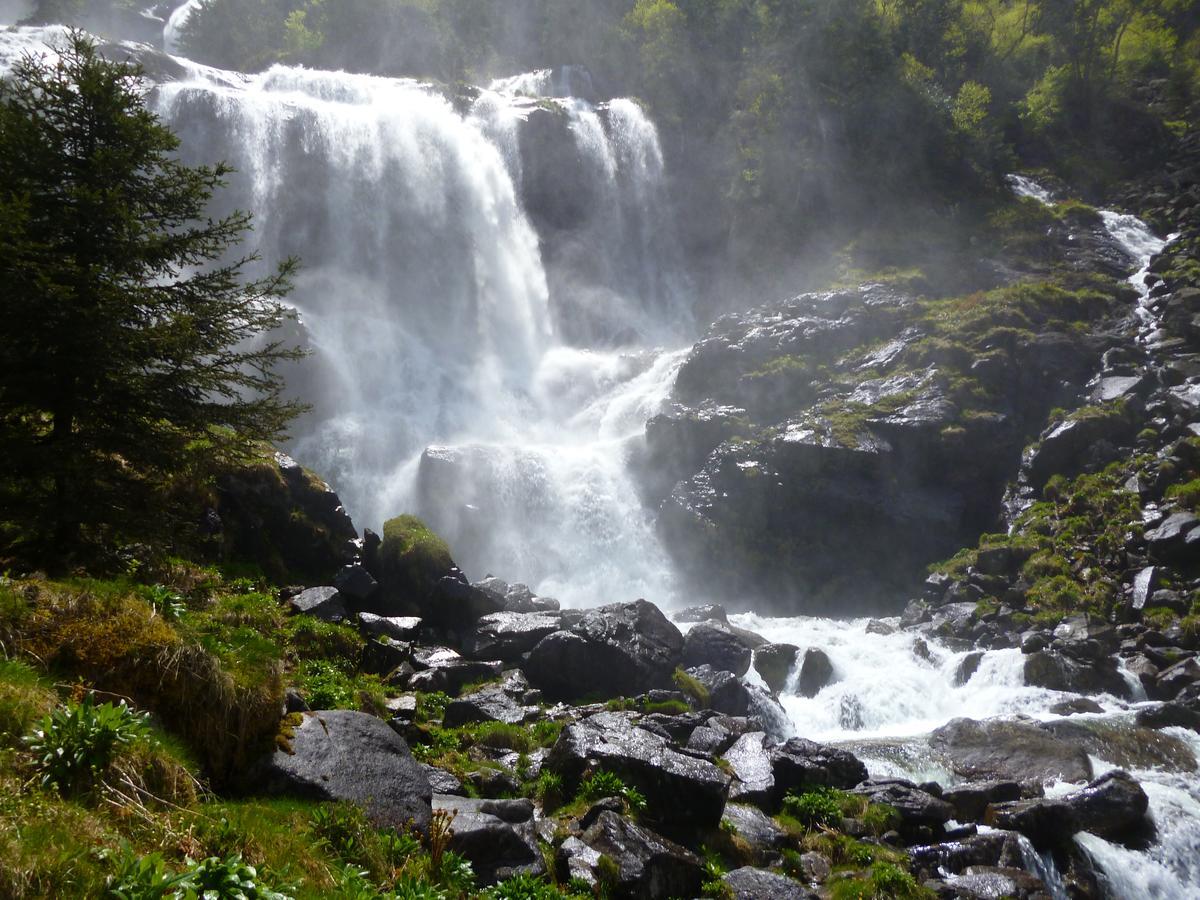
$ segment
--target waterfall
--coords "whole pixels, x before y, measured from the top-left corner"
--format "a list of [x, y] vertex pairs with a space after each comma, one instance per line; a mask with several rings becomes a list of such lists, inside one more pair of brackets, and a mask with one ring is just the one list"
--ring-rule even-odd
[[[521, 129], [531, 113], [547, 111], [516, 92], [484, 91], [465, 113], [430, 87], [414, 81], [277, 66], [258, 76], [244, 76], [188, 64], [189, 77], [157, 87], [155, 107], [181, 136], [189, 160], [227, 159], [238, 171], [228, 196], [255, 214], [255, 245], [268, 265], [294, 254], [305, 264], [293, 298], [314, 356], [288, 378], [293, 389], [317, 408], [298, 428], [293, 453], [332, 480], [360, 523], [376, 528], [390, 515], [414, 510], [445, 535], [469, 576], [497, 573], [574, 604], [635, 599], [671, 600], [668, 567], [629, 472], [626, 458], [668, 393], [684, 354], [661, 351], [653, 339], [676, 334], [675, 295], [668, 295], [661, 259], [633, 255], [663, 199], [663, 159], [654, 127], [634, 103], [616, 100], [600, 108], [570, 97], [555, 102], [568, 127], [539, 139], [572, 141], [573, 152], [555, 156], [580, 165], [536, 172], [605, 199], [601, 213], [580, 223], [592, 255], [606, 264], [576, 278], [561, 259], [549, 266], [523, 198], [524, 167]], [[588, 318], [577, 334], [611, 333], [622, 316], [641, 326], [621, 347], [566, 339], [572, 322]], [[638, 278], [626, 283], [609, 276], [632, 267]]]
[[168, 53], [179, 53], [182, 32], [192, 14], [198, 10], [204, 0], [187, 0], [174, 8], [168, 17], [163, 30], [163, 46]]

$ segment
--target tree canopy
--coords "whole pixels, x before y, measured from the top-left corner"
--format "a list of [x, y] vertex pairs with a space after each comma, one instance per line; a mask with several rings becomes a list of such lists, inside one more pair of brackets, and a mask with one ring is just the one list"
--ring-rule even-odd
[[229, 171], [224, 165], [187, 167], [173, 156], [179, 140], [147, 109], [136, 66], [105, 60], [86, 36], [74, 32], [54, 59], [27, 55], [0, 84], [0, 338], [0, 449], [6, 464], [0, 479], [0, 543], [101, 541], [161, 524], [162, 492], [187, 468], [200, 445], [208, 458], [278, 436], [300, 407], [284, 398], [276, 364], [300, 354], [269, 335], [292, 314], [280, 301], [288, 290], [293, 261], [259, 280], [244, 277], [254, 257], [230, 255], [251, 224], [240, 211], [217, 221], [206, 216], [206, 205]]

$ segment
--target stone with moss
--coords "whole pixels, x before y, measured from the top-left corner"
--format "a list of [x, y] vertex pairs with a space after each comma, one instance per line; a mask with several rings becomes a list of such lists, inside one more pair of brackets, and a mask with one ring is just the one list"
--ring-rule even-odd
[[388, 616], [420, 614], [432, 598], [440, 580], [455, 573], [457, 569], [446, 542], [417, 517], [412, 515], [401, 515], [386, 522], [383, 529], [383, 540], [379, 548], [375, 574], [380, 583], [380, 589], [374, 601], [380, 608], [373, 611]]

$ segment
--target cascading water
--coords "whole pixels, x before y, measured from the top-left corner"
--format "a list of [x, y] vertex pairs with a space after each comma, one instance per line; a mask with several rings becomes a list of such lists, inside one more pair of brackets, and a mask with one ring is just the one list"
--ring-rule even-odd
[[192, 14], [196, 12], [204, 0], [186, 0], [171, 11], [163, 30], [163, 46], [168, 53], [179, 53], [182, 32]]
[[[194, 159], [227, 158], [239, 171], [232, 195], [256, 214], [257, 246], [268, 264], [295, 253], [306, 266], [293, 297], [315, 355], [291, 383], [317, 410], [300, 428], [294, 452], [331, 479], [362, 523], [376, 526], [391, 513], [416, 510], [449, 539], [462, 566], [475, 578], [494, 571], [576, 604], [647, 596], [670, 602], [669, 572], [626, 466], [626, 455], [669, 390], [683, 355], [648, 348], [646, 338], [673, 334], [673, 296], [663, 286], [657, 253], [632, 263], [643, 284], [605, 281], [649, 226], [662, 190], [662, 158], [653, 126], [632, 102], [614, 101], [599, 110], [571, 97], [554, 103], [584, 164], [584, 172], [550, 173], [592, 179], [591, 192], [614, 195], [610, 219], [587, 223], [594, 256], [612, 264], [569, 291], [561, 277], [551, 286], [539, 241], [521, 203], [522, 151], [516, 128], [531, 109], [527, 100], [489, 89], [463, 114], [429, 87], [410, 81], [278, 67], [251, 78], [189, 64], [189, 78], [158, 87], [155, 102]], [[585, 315], [610, 326], [623, 318], [643, 326], [633, 345], [622, 350], [566, 344], [563, 324]], [[592, 301], [600, 293], [620, 301], [598, 311]]]

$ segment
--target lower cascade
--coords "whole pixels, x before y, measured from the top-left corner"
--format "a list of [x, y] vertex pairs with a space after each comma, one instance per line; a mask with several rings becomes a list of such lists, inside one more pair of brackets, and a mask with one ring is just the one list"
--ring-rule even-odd
[[[178, 137], [182, 164], [232, 166], [208, 214], [252, 213], [254, 227], [226, 255], [259, 279], [298, 259], [285, 324], [239, 343], [304, 349], [281, 366], [285, 397], [306, 404], [283, 443], [214, 463], [205, 483], [165, 478], [164, 503], [200, 505], [186, 529], [204, 563], [132, 540], [92, 573], [80, 552], [53, 571], [27, 562], [0, 577], [0, 712], [24, 767], [0, 773], [16, 797], [42, 777], [48, 821], [73, 802], [98, 836], [101, 801], [154, 824], [224, 796], [262, 805], [190, 823], [179, 856], [91, 848], [110, 892], [159, 875], [191, 891], [224, 865], [245, 885], [280, 873], [253, 856], [255, 815], [321, 855], [327, 896], [582, 897], [1156, 898], [1200, 897], [1200, 468], [1200, 140], [1193, 121], [1164, 122], [1182, 161], [1111, 191], [1050, 151], [1053, 130], [1012, 149], [1005, 130], [1062, 110], [1042, 100], [1073, 68], [1050, 69], [1003, 129], [986, 116], [1003, 98], [974, 80], [939, 87], [933, 68], [904, 51], [900, 92], [955, 136], [932, 169], [959, 170], [963, 185], [912, 216], [913, 243], [864, 225], [846, 242], [819, 234], [839, 189], [796, 165], [791, 206], [776, 198], [774, 129], [797, 127], [773, 61], [710, 90], [739, 97], [736, 115], [695, 132], [653, 112], [671, 104], [672, 79], [654, 79], [646, 99], [604, 93], [622, 79], [578, 65], [496, 71], [500, 53], [477, 64], [482, 83], [325, 70], [295, 63], [328, 10], [320, 3], [288, 5], [287, 46], [249, 73], [187, 59], [216, 0], [150, 5], [154, 46], [106, 33], [99, 50], [139, 61], [146, 106]], [[697, 14], [680, 3], [635, 3], [607, 39], [662, 29], [621, 61], [667, 72]], [[66, 717], [92, 714], [126, 729], [109, 756], [66, 774], [52, 740]], [[72, 33], [62, 25], [0, 25], [0, 77], [67, 52]], [[818, 174], [862, 134], [833, 125], [823, 111], [794, 142]], [[404, 22], [444, 38], [446, 3], [402, 3]], [[0, 423], [43, 421], [53, 451], [61, 413], [28, 407]], [[778, 280], [739, 244], [777, 241]], [[41, 4], [0, 4], [0, 20], [43, 20]], [[26, 537], [0, 514], [0, 565]], [[23, 188], [0, 208], [15, 223], [38, 192]], [[1157, 54], [1151, 11], [1125, 24]], [[758, 30], [784, 27], [770, 4], [755, 4]], [[788, 211], [764, 227], [745, 220], [778, 202]], [[765, 233], [804, 220], [804, 239]], [[1169, 89], [1161, 77], [1144, 88], [1162, 106]], [[731, 287], [702, 283], [727, 262]], [[14, 239], [0, 256], [37, 255]], [[710, 204], [686, 195], [724, 184]], [[19, 857], [0, 830], [0, 860]], [[727, 222], [686, 221], [698, 209]]]

